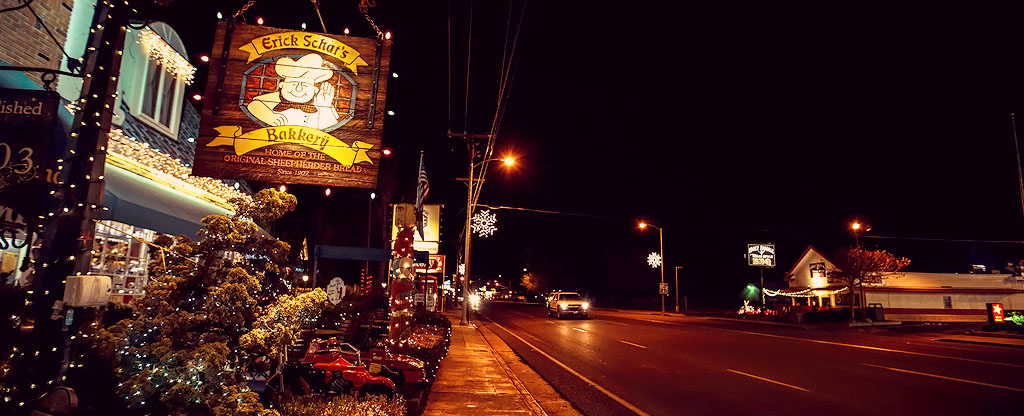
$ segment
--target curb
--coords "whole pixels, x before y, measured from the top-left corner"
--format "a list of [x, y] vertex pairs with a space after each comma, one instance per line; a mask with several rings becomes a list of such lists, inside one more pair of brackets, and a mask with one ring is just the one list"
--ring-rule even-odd
[[879, 321], [877, 322], [870, 322], [872, 323], [864, 322], [850, 322], [848, 327], [861, 327], [884, 326], [901, 326], [903, 321]]
[[757, 324], [774, 326], [787, 327], [807, 330], [809, 328], [803, 325], [793, 324], [774, 322], [765, 321], [749, 320], [726, 318], [716, 317], [710, 317], [705, 319], [714, 320], [718, 320], [722, 321], [735, 322], [752, 323]]
[[1018, 348], [1024, 349], [1024, 345], [1010, 344], [992, 342], [980, 340], [959, 339], [943, 338], [935, 340], [938, 341], [969, 344], [983, 345], [1003, 347]]

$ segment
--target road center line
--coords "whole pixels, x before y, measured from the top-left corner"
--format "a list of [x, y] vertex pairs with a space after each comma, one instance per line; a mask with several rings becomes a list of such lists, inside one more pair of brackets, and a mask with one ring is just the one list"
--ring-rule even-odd
[[581, 374], [571, 368], [535, 346], [516, 334], [489, 318], [486, 319], [527, 345], [562, 368], [603, 393], [612, 399], [640, 416], [652, 416], [645, 412], [603, 387]]
[[619, 340], [619, 342], [633, 346], [645, 349], [647, 349], [647, 347], [639, 344], [637, 344], [622, 340]]
[[892, 349], [887, 348], [853, 344], [821, 340], [800, 338], [778, 335], [744, 331], [719, 328], [713, 328], [725, 331], [733, 332], [777, 338], [803, 341], [807, 342], [870, 350], [920, 356], [972, 362], [996, 365], [1020, 368], [1024, 368], [1024, 365], [997, 362], [950, 356]]
[[920, 356], [987, 364], [1018, 368], [1024, 368], [1024, 365], [998, 362], [934, 354], [877, 347], [821, 340], [801, 338], [779, 335], [713, 327], [708, 327], [697, 325], [650, 320], [639, 318], [627, 318], [650, 322], [688, 326], [694, 326], [711, 330], [716, 330], [768, 337], [801, 341], [815, 343], [878, 351]]
[[878, 368], [886, 369], [892, 371], [900, 372], [929, 377], [972, 384], [1003, 389], [1019, 392], [1024, 392], [1024, 389], [998, 385], [975, 381], [926, 373], [903, 369], [888, 367], [866, 363], [862, 363], [862, 365]]
[[580, 332], [587, 333], [587, 331], [579, 328], [573, 327], [571, 329], [575, 330]]
[[726, 369], [726, 371], [764, 381], [775, 384], [806, 392], [810, 392], [810, 390], [788, 384], [766, 378], [735, 370], [731, 369]]
[[614, 321], [606, 320], [602, 320], [602, 322], [612, 323], [613, 324], [625, 326], [629, 326], [629, 324]]

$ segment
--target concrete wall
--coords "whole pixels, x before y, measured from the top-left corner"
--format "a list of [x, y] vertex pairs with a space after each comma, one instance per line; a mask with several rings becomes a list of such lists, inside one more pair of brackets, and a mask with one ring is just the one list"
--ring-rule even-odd
[[[868, 290], [865, 295], [868, 304], [877, 303], [884, 307], [887, 319], [909, 321], [978, 322], [983, 322], [987, 321], [986, 308], [986, 303], [1002, 303], [1006, 309], [1015, 310], [1024, 309], [1024, 293], [993, 293], [959, 292], [955, 289], [946, 289], [945, 291], [923, 292], [895, 292], [891, 291], [881, 292]], [[951, 308], [947, 308], [943, 299], [948, 296], [951, 301]]]

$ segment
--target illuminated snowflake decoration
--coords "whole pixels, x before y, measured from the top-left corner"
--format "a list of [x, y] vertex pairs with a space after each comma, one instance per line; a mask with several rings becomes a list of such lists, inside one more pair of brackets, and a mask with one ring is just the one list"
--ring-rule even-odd
[[483, 210], [472, 216], [471, 230], [481, 237], [487, 237], [492, 235], [497, 231], [496, 224], [497, 219], [495, 214], [488, 210]]
[[660, 254], [652, 252], [648, 255], [647, 259], [647, 263], [653, 268], [659, 268], [662, 264], [662, 258]]

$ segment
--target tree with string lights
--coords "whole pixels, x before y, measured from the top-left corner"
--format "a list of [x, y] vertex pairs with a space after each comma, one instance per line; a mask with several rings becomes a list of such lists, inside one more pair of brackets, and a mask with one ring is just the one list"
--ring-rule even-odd
[[828, 271], [828, 279], [841, 282], [847, 287], [851, 297], [851, 319], [855, 318], [853, 303], [854, 289], [860, 286], [860, 307], [863, 308], [864, 300], [863, 284], [879, 284], [885, 279], [899, 277], [899, 272], [909, 266], [912, 261], [903, 257], [898, 257], [884, 250], [867, 250], [859, 247], [842, 249], [831, 259], [835, 267]]
[[155, 242], [162, 250], [154, 250], [146, 296], [132, 303], [132, 316], [91, 335], [91, 351], [116, 373], [118, 395], [129, 410], [125, 413], [154, 414], [275, 415], [276, 411], [263, 408], [258, 395], [247, 387], [245, 374], [257, 356], [275, 356], [298, 337], [299, 328], [314, 323], [326, 301], [326, 294], [320, 289], [294, 296], [289, 295], [283, 269], [290, 248], [288, 244], [263, 235], [253, 220], [268, 224], [297, 206], [295, 197], [272, 189], [266, 189], [256, 194], [251, 203], [235, 199], [238, 210], [234, 216], [211, 215], [204, 218], [198, 242], [183, 236], [161, 236]]

